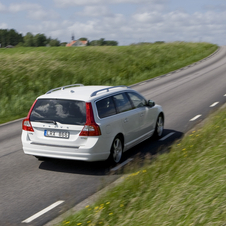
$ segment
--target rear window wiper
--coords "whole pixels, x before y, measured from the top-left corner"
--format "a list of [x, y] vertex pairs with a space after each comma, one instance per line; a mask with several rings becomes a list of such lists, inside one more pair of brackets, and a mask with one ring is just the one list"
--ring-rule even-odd
[[57, 122], [53, 120], [33, 120], [36, 122], [50, 123], [53, 123], [55, 126], [57, 123]]

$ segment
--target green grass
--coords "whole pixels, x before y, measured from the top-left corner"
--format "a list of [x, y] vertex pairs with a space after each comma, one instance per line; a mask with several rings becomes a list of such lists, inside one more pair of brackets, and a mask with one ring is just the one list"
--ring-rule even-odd
[[181, 141], [174, 144], [171, 148], [170, 152], [159, 155], [144, 167], [132, 173], [125, 177], [124, 181], [103, 195], [96, 203], [86, 207], [86, 208], [64, 220], [60, 225], [76, 226], [77, 225], [105, 225], [116, 226], [114, 225], [127, 226], [147, 225], [154, 226], [184, 226], [219, 225], [221, 226], [226, 224], [226, 154], [226, 107], [213, 115], [206, 121], [203, 127], [199, 127], [187, 134]]
[[74, 48], [57, 47], [45, 48], [47, 47], [30, 48], [0, 49], [0, 60], [1, 64], [0, 71], [0, 123], [2, 123], [25, 116], [36, 97], [44, 93], [53, 88], [70, 84], [79, 83], [86, 85], [129, 85], [161, 75], [193, 63], [213, 53], [218, 47], [215, 45], [207, 43], [192, 43], [174, 42], [176, 43], [156, 44], [142, 45], [136, 46], [96, 47]]

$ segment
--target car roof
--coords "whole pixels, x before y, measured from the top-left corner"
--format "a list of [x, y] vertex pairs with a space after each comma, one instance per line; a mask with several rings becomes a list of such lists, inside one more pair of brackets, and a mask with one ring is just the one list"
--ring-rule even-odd
[[82, 85], [78, 87], [69, 87], [71, 86], [60, 87], [49, 91], [45, 94], [38, 97], [38, 99], [67, 99], [84, 101], [88, 102], [93, 100], [98, 99], [101, 97], [121, 91], [126, 90], [132, 90], [129, 87], [123, 86], [82, 86]]

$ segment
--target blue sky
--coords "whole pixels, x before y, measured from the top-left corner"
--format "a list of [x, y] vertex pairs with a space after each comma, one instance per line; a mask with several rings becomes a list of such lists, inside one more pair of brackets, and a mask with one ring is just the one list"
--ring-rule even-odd
[[35, 34], [40, 33], [44, 33], [47, 37], [57, 38], [62, 42], [69, 42], [73, 33], [76, 39], [83, 37], [93, 40], [103, 38], [107, 40], [115, 40], [119, 42], [119, 45], [128, 45], [132, 43], [163, 41], [169, 42], [176, 41], [190, 41], [195, 42], [204, 41], [214, 43], [220, 45], [226, 45], [226, 0], [191, 0], [187, 1], [179, 0], [86, 0], [27, 0], [0, 0], [0, 29], [14, 29], [18, 32], [24, 35], [28, 32]]

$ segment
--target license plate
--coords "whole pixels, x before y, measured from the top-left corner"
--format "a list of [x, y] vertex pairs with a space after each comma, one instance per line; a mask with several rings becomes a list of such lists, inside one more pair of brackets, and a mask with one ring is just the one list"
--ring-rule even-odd
[[70, 136], [69, 132], [59, 131], [55, 131], [45, 130], [44, 132], [44, 136], [48, 137], [52, 137], [61, 138], [69, 139], [69, 134]]

